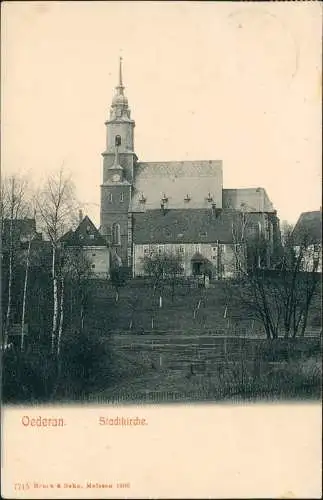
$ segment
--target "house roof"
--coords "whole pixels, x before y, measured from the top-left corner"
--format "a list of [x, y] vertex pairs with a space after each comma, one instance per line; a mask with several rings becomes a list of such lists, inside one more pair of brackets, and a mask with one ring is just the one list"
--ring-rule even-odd
[[60, 238], [60, 242], [64, 243], [68, 246], [107, 246], [106, 242], [93, 223], [88, 216], [85, 216], [78, 226], [74, 231], [70, 230], [66, 233]]
[[[136, 165], [134, 189], [130, 211], [135, 212], [142, 212], [148, 209], [159, 209], [164, 193], [168, 199], [167, 204], [168, 209], [183, 209], [208, 208], [209, 204], [207, 200], [209, 192], [219, 208], [222, 207], [222, 162], [219, 160], [213, 161], [208, 161], [146, 162], [140, 162]], [[142, 196], [146, 199], [144, 205], [139, 201]]]
[[167, 210], [163, 213], [161, 209], [157, 210], [148, 210], [143, 213], [135, 213], [133, 219], [133, 240], [135, 244], [164, 243], [214, 243], [218, 241], [222, 243], [233, 243], [232, 226], [242, 214], [238, 211], [220, 210], [215, 213], [210, 209], [180, 210]]
[[293, 233], [295, 243], [300, 244], [304, 237], [308, 238], [314, 243], [320, 243], [322, 240], [322, 210], [318, 211], [303, 212], [300, 216], [294, 228]]
[[[36, 222], [34, 218], [25, 218], [23, 219], [13, 219], [12, 224], [13, 222], [13, 227], [14, 235], [18, 237], [32, 235], [36, 233]], [[3, 223], [4, 235], [4, 239], [8, 236], [10, 231], [11, 219], [4, 219]]]
[[[13, 237], [13, 241], [15, 245], [24, 245], [24, 243], [29, 241], [31, 237], [34, 245], [36, 241], [39, 242], [43, 242], [42, 233], [36, 232], [36, 223], [35, 219], [29, 218], [22, 219], [13, 219], [13, 231], [12, 235]], [[9, 219], [3, 219], [3, 231], [1, 237], [1, 243], [4, 252], [9, 248], [11, 220]]]

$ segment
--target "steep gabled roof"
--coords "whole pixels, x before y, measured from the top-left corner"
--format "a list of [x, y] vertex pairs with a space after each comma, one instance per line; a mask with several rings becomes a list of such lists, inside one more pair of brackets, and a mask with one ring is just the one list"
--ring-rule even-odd
[[85, 216], [78, 226], [74, 231], [70, 230], [66, 233], [60, 238], [60, 242], [61, 242], [68, 246], [106, 246], [106, 242], [88, 216]]
[[[25, 237], [36, 234], [36, 223], [34, 218], [25, 218], [23, 219], [13, 219], [12, 223], [13, 227], [14, 237]], [[4, 233], [4, 239], [9, 236], [11, 221], [10, 219], [4, 219], [3, 221], [4, 227], [3, 225]]]
[[161, 211], [163, 210], [147, 210], [146, 212], [134, 214], [133, 225], [133, 240], [135, 244], [172, 243], [214, 243], [218, 241], [221, 243], [233, 243], [232, 226], [241, 215], [239, 211], [220, 210], [215, 213], [210, 209], [201, 209], [189, 210], [183, 209]]
[[296, 244], [300, 244], [305, 238], [314, 243], [321, 243], [322, 239], [322, 210], [316, 211], [305, 212], [301, 214], [294, 228], [293, 232], [294, 240]]

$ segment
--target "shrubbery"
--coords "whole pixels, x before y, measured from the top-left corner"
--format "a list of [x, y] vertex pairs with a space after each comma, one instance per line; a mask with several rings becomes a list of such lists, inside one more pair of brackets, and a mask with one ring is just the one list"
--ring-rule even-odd
[[2, 393], [3, 401], [9, 403], [17, 403], [28, 402], [32, 403], [68, 400], [85, 400], [92, 388], [107, 387], [112, 380], [113, 364], [113, 358], [110, 351], [109, 340], [102, 341], [95, 332], [83, 331], [82, 333], [76, 332], [65, 337], [63, 342], [60, 356], [50, 354], [47, 347], [31, 347], [25, 352], [17, 352], [11, 349], [3, 354], [3, 370]]

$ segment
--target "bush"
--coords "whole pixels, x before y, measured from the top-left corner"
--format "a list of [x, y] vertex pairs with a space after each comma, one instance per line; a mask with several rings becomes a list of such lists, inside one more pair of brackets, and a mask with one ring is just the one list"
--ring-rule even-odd
[[57, 376], [57, 365], [54, 358], [46, 352], [38, 351], [29, 351], [21, 353], [19, 352], [9, 351], [3, 355], [3, 367], [2, 394], [4, 402], [16, 402], [14, 403], [27, 402], [31, 403], [47, 401], [51, 396], [54, 389]]
[[87, 398], [93, 387], [107, 387], [112, 380], [113, 362], [109, 341], [103, 341], [93, 332], [76, 332], [65, 337], [61, 347], [61, 354], [59, 358], [55, 355], [50, 355], [48, 347], [36, 346], [23, 353], [11, 351], [6, 352], [3, 357], [3, 402], [17, 403], [26, 402], [33, 403], [65, 400], [67, 399], [73, 401]]

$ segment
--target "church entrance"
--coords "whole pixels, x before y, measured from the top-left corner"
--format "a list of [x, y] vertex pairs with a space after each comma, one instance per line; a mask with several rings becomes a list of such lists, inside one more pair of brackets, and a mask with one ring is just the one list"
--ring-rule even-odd
[[195, 253], [191, 260], [191, 262], [192, 274], [195, 276], [202, 275], [204, 272], [204, 265], [205, 259], [199, 252]]
[[203, 262], [193, 262], [192, 265], [192, 274], [194, 275], [198, 275], [202, 274], [202, 269], [201, 271], [202, 263]]

